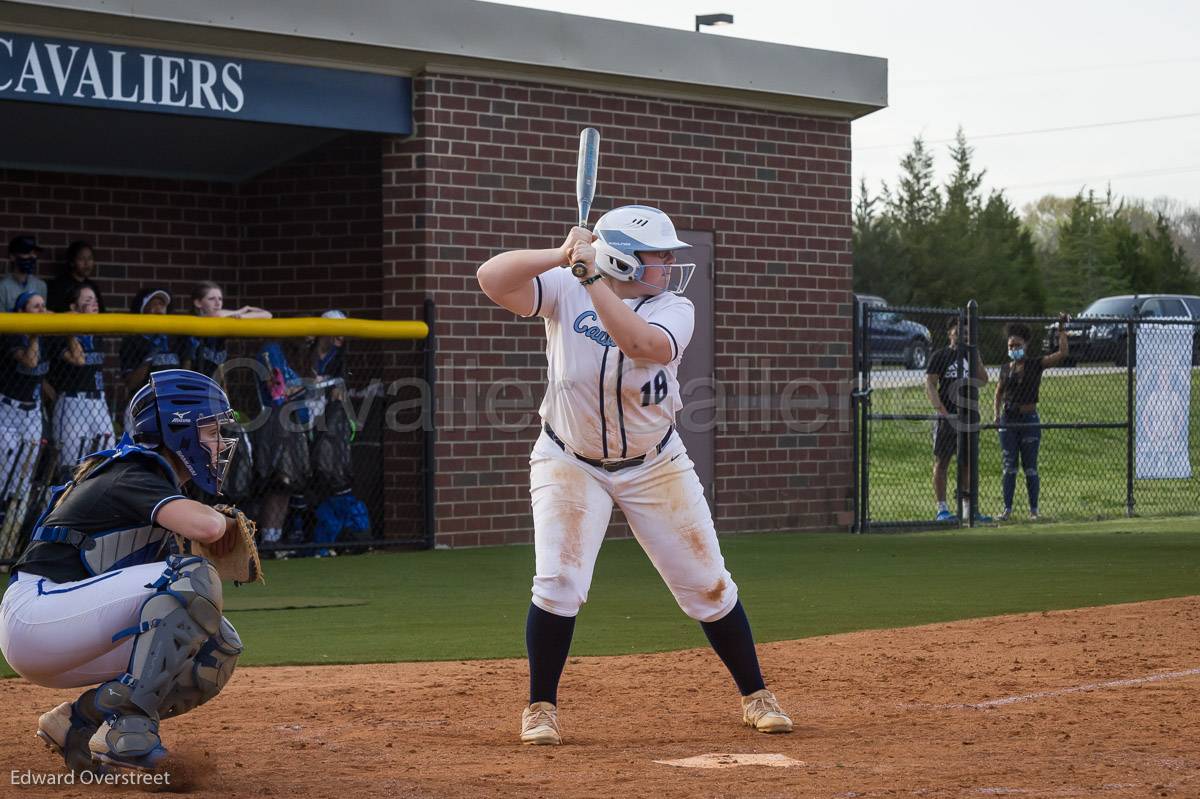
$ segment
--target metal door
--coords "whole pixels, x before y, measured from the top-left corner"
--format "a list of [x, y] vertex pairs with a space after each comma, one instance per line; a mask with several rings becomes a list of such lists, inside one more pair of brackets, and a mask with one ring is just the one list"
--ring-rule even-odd
[[676, 254], [681, 262], [693, 262], [698, 266], [684, 295], [695, 305], [695, 328], [678, 373], [683, 409], [677, 417], [677, 427], [692, 459], [710, 505], [714, 506], [716, 409], [714, 323], [713, 302], [714, 284], [713, 233], [705, 231], [680, 231], [680, 238], [692, 244], [692, 248]]

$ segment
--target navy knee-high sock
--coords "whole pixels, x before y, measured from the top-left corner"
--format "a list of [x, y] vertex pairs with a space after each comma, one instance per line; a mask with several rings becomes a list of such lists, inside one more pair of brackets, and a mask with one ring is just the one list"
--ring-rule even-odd
[[711, 645], [732, 675], [742, 696], [746, 696], [765, 687], [756, 652], [751, 629], [740, 599], [732, 610], [724, 617], [714, 622], [701, 622], [701, 626]]
[[530, 704], [537, 702], [548, 702], [557, 704], [557, 687], [568, 656], [576, 617], [562, 617], [545, 611], [531, 603], [527, 618], [526, 641], [530, 672]]

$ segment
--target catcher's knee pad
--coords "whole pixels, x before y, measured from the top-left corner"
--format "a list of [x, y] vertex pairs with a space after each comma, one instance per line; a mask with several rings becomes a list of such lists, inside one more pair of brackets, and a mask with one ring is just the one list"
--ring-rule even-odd
[[167, 697], [171, 695], [181, 676], [191, 668], [193, 661], [210, 640], [221, 637], [223, 603], [220, 579], [214, 567], [202, 557], [169, 556], [163, 575], [149, 586], [157, 590], [142, 605], [138, 626], [116, 633], [114, 642], [127, 635], [136, 635], [127, 671], [121, 678], [101, 686], [97, 699], [97, 705], [109, 715], [140, 714], [156, 720]]
[[236, 630], [227, 619], [222, 618], [219, 631], [205, 642], [189, 664], [183, 664], [183, 669], [176, 677], [160, 708], [160, 718], [166, 718], [181, 715], [216, 697], [230, 679], [243, 646]]

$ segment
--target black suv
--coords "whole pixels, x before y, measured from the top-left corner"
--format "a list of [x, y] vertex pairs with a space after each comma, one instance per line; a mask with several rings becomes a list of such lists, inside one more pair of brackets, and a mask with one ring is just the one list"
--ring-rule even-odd
[[923, 325], [903, 318], [900, 314], [887, 309], [887, 301], [878, 296], [855, 294], [855, 306], [861, 328], [864, 315], [863, 306], [873, 306], [870, 316], [869, 347], [872, 362], [900, 363], [911, 369], [925, 370], [931, 350], [931, 338], [929, 329]]
[[[1094, 302], [1066, 325], [1070, 349], [1067, 365], [1082, 362], [1111, 361], [1120, 367], [1127, 363], [1127, 325], [1119, 322], [1105, 321], [1090, 321], [1088, 317], [1160, 318], [1200, 320], [1200, 296], [1156, 294], [1152, 295], [1126, 295], [1102, 298]], [[1044, 352], [1049, 353], [1057, 350], [1058, 323], [1046, 326], [1042, 343]], [[1200, 325], [1197, 325], [1192, 360], [1193, 365], [1200, 365]]]

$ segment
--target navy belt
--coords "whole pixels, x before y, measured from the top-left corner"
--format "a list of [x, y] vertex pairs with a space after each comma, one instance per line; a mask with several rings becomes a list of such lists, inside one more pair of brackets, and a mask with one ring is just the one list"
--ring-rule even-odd
[[36, 410], [39, 404], [35, 401], [21, 401], [5, 395], [0, 397], [0, 400], [4, 402], [4, 403], [24, 411]]
[[[569, 450], [547, 422], [544, 427], [545, 433], [564, 451], [574, 455], [577, 459], [594, 467], [610, 472], [614, 472], [642, 464], [649, 453], [632, 458], [616, 461], [610, 461], [606, 462], [599, 459], [590, 458]], [[670, 425], [662, 440], [656, 445], [655, 454], [660, 453], [670, 440], [673, 433], [673, 425]]]

